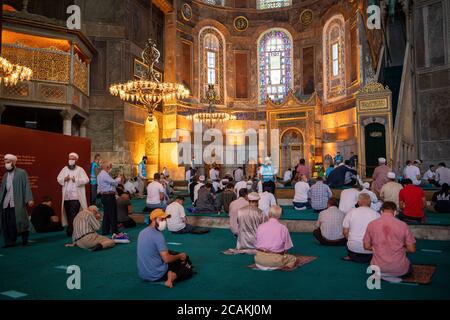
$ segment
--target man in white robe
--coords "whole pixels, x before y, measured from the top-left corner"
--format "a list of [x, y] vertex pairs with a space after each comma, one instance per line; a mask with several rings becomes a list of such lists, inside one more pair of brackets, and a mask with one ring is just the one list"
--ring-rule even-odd
[[85, 185], [89, 183], [89, 178], [84, 169], [76, 165], [76, 163], [79, 158], [78, 154], [70, 152], [69, 157], [68, 165], [61, 170], [57, 178], [58, 183], [62, 186], [62, 206], [61, 210], [62, 214], [62, 225], [67, 227], [66, 231], [68, 236], [72, 236], [73, 230], [73, 222], [76, 216], [80, 211], [88, 208], [86, 194]]

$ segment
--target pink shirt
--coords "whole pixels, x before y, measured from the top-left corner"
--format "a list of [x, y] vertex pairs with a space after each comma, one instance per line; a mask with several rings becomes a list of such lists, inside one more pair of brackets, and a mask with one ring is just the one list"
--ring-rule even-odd
[[310, 170], [308, 166], [304, 165], [298, 165], [297, 168], [297, 172], [299, 178], [302, 174], [303, 174], [307, 176], [308, 180], [310, 177]]
[[270, 218], [268, 221], [260, 225], [257, 230], [256, 239], [256, 247], [258, 250], [275, 253], [281, 253], [288, 250], [293, 247], [292, 241], [287, 227], [282, 224], [275, 218]]
[[387, 175], [391, 170], [388, 166], [383, 164], [376, 167], [373, 173], [373, 182], [372, 186], [375, 191], [380, 192], [380, 191], [384, 184], [385, 184], [390, 181]]
[[406, 274], [409, 269], [410, 263], [406, 256], [405, 244], [414, 244], [416, 241], [405, 223], [388, 214], [382, 214], [380, 218], [369, 223], [364, 238], [363, 242], [372, 245], [373, 257], [370, 265], [376, 265], [380, 267], [381, 272], [393, 276], [401, 276]]

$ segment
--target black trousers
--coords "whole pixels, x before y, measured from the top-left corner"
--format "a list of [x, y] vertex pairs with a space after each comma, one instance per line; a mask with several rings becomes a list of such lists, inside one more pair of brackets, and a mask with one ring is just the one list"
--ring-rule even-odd
[[35, 227], [36, 232], [39, 233], [43, 233], [58, 232], [64, 230], [64, 229], [61, 224], [62, 223], [51, 222], [51, 223], [46, 226], [45, 226], [38, 228]]
[[104, 211], [103, 219], [102, 224], [102, 235], [107, 235], [113, 233], [118, 233], [117, 222], [117, 210], [115, 194], [101, 194], [101, 201], [103, 205]]
[[368, 254], [356, 253], [351, 251], [347, 249], [348, 253], [348, 255], [352, 261], [359, 263], [370, 263], [370, 262], [372, 258], [372, 254]]
[[124, 228], [131, 228], [136, 227], [136, 222], [132, 219], [131, 218], [125, 221], [119, 222], [119, 224], [122, 224]]
[[64, 206], [65, 212], [67, 217], [68, 225], [66, 230], [67, 236], [71, 237], [73, 233], [73, 222], [77, 214], [79, 213], [81, 206], [80, 202], [77, 200], [66, 200], [68, 201], [64, 201]]
[[[16, 218], [15, 213], [15, 208], [7, 207], [9, 208], [3, 209], [1, 220], [2, 218], [2, 230], [4, 238], [4, 242], [5, 246], [12, 246], [16, 244], [17, 238], [19, 234], [17, 230]], [[29, 231], [21, 232], [22, 242], [24, 246], [28, 243]]]
[[322, 236], [321, 231], [319, 227], [317, 230], [316, 228], [313, 232], [314, 237], [318, 240], [321, 245], [330, 246], [345, 246], [347, 243], [347, 239], [345, 238], [340, 239], [336, 240], [329, 240]]
[[[174, 262], [168, 264], [168, 271], [163, 277], [158, 280], [157, 281], [157, 282], [162, 281], [167, 281], [167, 273], [170, 271], [174, 272], [177, 276], [175, 282], [178, 282], [191, 278], [193, 274], [193, 268], [189, 256], [187, 256], [185, 261], [178, 260]], [[174, 255], [178, 254], [178, 252], [169, 250], [169, 254]]]
[[97, 184], [93, 185], [91, 183], [90, 188], [90, 205], [96, 205], [97, 195]]

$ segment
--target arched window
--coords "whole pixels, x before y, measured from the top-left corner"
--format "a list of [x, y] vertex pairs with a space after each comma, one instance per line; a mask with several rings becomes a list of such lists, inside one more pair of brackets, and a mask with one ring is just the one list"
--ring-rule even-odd
[[224, 104], [224, 47], [224, 41], [222, 36], [216, 28], [209, 27], [202, 30], [200, 34], [200, 42], [199, 40], [201, 61], [200, 66], [200, 73], [201, 83], [199, 96], [202, 103], [208, 103], [206, 96], [206, 91], [209, 85], [213, 85], [216, 93], [216, 99], [214, 103], [222, 105]]
[[325, 25], [323, 31], [323, 53], [324, 93], [324, 99], [329, 102], [338, 99], [346, 94], [345, 73], [345, 22], [342, 15], [337, 15], [328, 20], [328, 21]]
[[260, 10], [267, 9], [279, 8], [283, 7], [290, 6], [292, 2], [291, 0], [258, 0], [257, 3], [257, 9], [262, 9]]
[[292, 40], [290, 35], [287, 31], [279, 29], [273, 29], [263, 34], [260, 38], [258, 42], [259, 81], [259, 101], [262, 105], [266, 100], [267, 95], [274, 102], [283, 100], [292, 86]]

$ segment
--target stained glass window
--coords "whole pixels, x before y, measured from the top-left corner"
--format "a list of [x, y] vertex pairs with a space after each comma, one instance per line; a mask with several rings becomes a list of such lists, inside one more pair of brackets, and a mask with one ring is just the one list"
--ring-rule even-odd
[[337, 77], [339, 74], [339, 52], [338, 54], [339, 49], [339, 45], [338, 43], [334, 43], [332, 46], [332, 62], [333, 68], [332, 66], [333, 73], [333, 77]]
[[263, 35], [260, 39], [259, 44], [259, 76], [260, 86], [259, 95], [260, 103], [264, 103], [267, 96], [274, 102], [282, 101], [284, 99], [292, 85], [292, 42], [290, 37], [287, 32], [280, 30], [271, 30]]
[[271, 9], [284, 7], [292, 5], [291, 4], [291, 0], [258, 0], [257, 4], [257, 8], [260, 9]]

